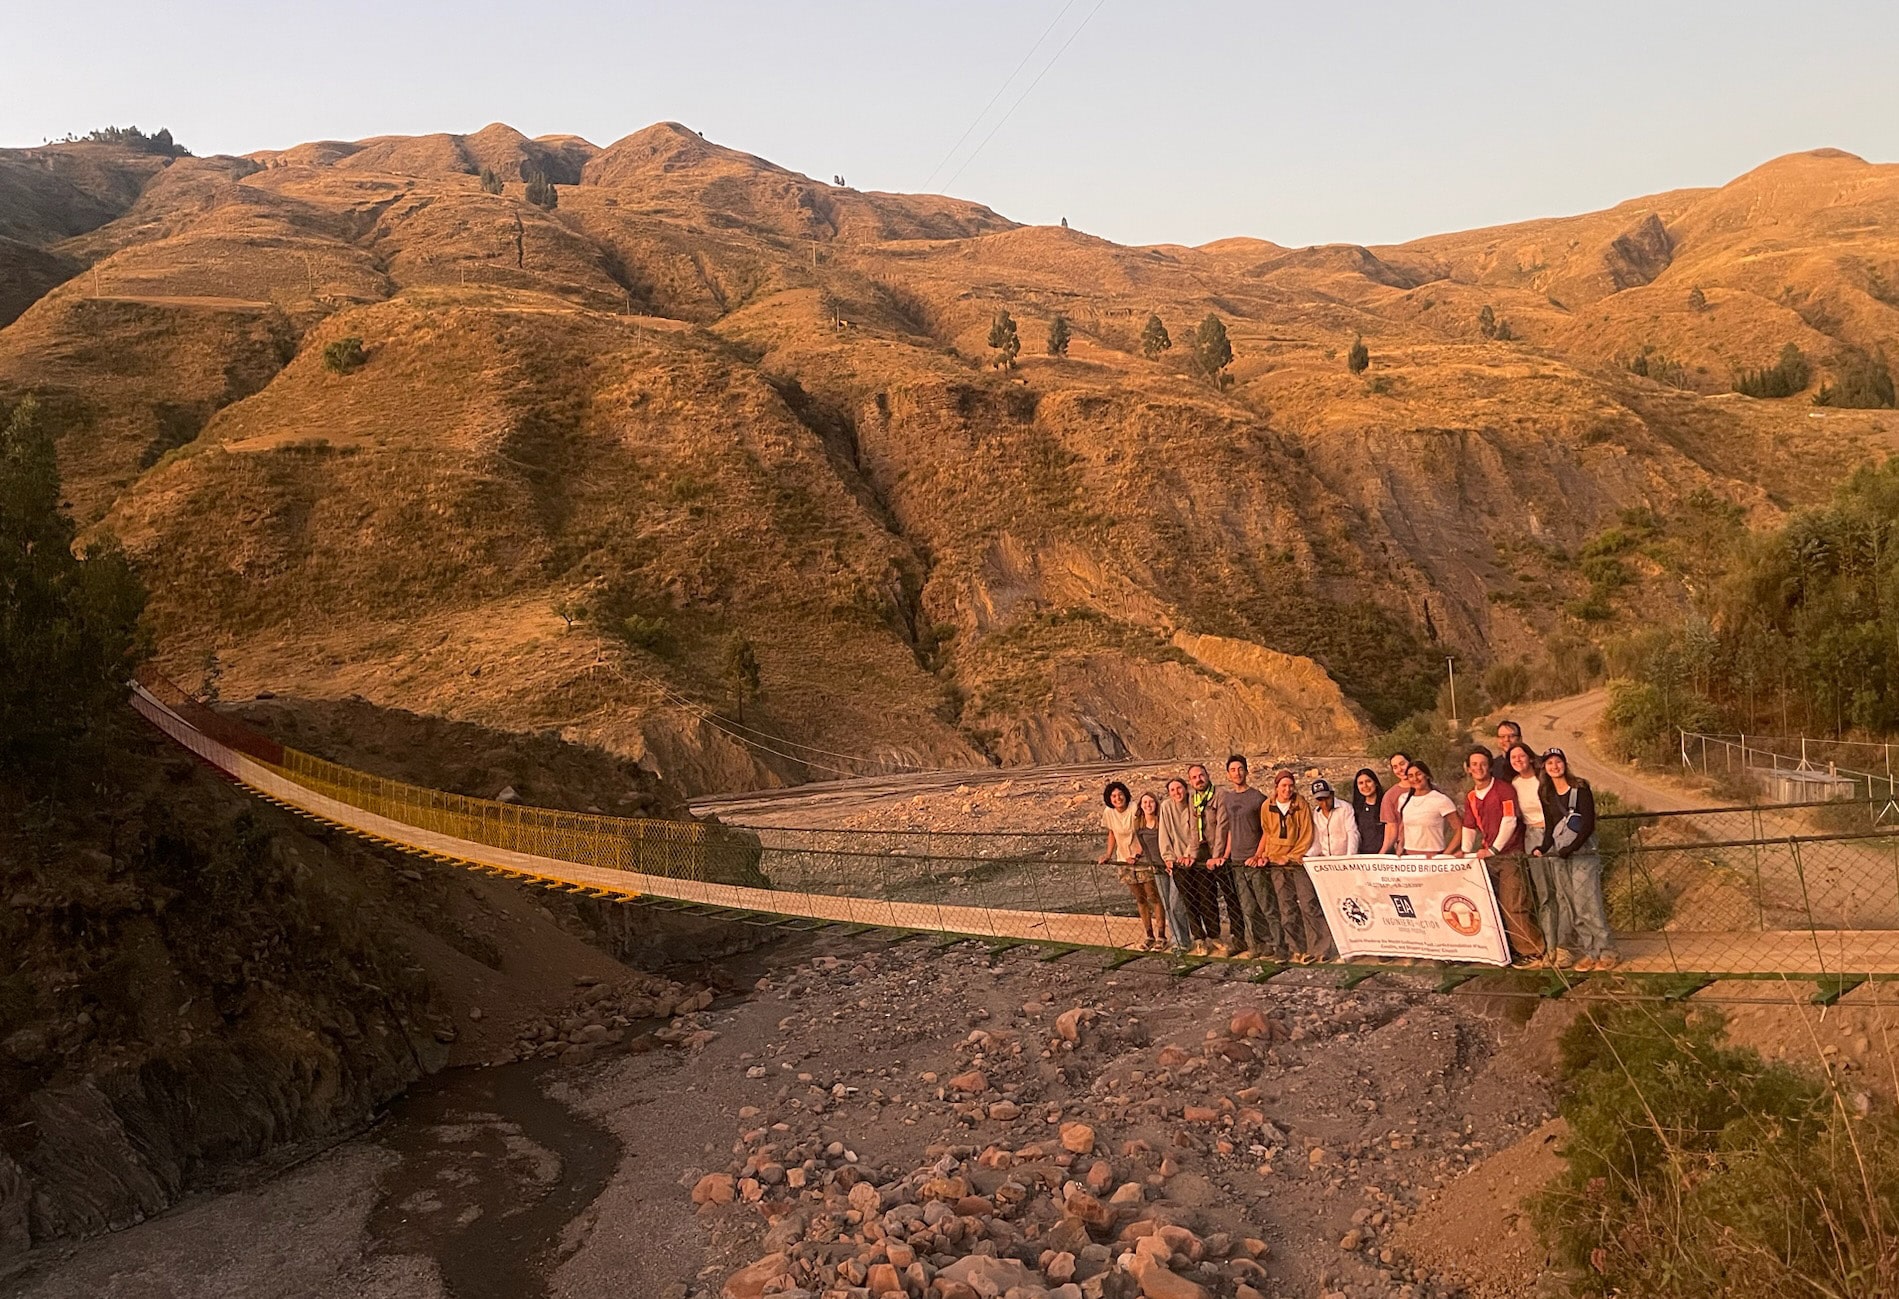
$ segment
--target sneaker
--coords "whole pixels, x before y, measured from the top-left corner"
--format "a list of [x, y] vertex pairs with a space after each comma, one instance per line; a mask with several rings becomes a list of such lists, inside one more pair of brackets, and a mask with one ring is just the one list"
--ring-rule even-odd
[[1594, 968], [1598, 971], [1605, 971], [1615, 968], [1619, 963], [1619, 954], [1612, 951], [1603, 953], [1595, 958]]
[[1229, 954], [1232, 958], [1240, 960], [1251, 959], [1253, 955], [1250, 949], [1245, 947], [1236, 947]]
[[1599, 967], [1596, 958], [1585, 956], [1574, 962], [1570, 968], [1579, 973], [1585, 973], [1592, 972]]
[[1550, 958], [1553, 968], [1560, 969], [1571, 969], [1575, 967], [1577, 959], [1573, 953], [1560, 947], [1555, 949]]
[[1209, 943], [1207, 955], [1224, 958], [1232, 955], [1232, 949], [1222, 942], [1216, 941]]
[[1521, 956], [1512, 960], [1510, 964], [1512, 969], [1521, 969], [1525, 970], [1543, 968], [1545, 964], [1544, 958], [1540, 956], [1533, 957]]
[[1208, 943], [1204, 940], [1196, 940], [1186, 949], [1189, 954], [1196, 956], [1203, 956], [1208, 955]]
[[1292, 963], [1300, 965], [1305, 965], [1313, 963], [1314, 957], [1306, 952], [1303, 951], [1291, 954], [1291, 959]]

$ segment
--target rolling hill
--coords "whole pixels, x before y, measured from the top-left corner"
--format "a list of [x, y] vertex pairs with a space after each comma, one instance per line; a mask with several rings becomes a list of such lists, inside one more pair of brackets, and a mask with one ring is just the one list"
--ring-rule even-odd
[[[1769, 523], [1895, 444], [1899, 414], [1812, 406], [1810, 389], [1899, 339], [1899, 170], [1826, 149], [1774, 160], [1718, 189], [1672, 191], [1596, 212], [1371, 248], [1225, 240], [1202, 247], [1123, 247], [1074, 229], [1024, 226], [962, 199], [835, 188], [663, 122], [604, 147], [492, 125], [472, 134], [326, 141], [242, 157], [164, 159], [88, 142], [0, 152], [0, 400], [32, 391], [58, 425], [68, 496], [88, 528], [122, 538], [147, 573], [163, 656], [184, 677], [215, 651], [227, 692], [372, 702], [515, 732], [555, 731], [645, 760], [687, 790], [732, 789], [897, 766], [1268, 750], [1336, 753], [1433, 698], [1443, 655], [1539, 667], [1682, 600], [1704, 581], [1708, 527]], [[1772, 402], [1732, 394], [1734, 373], [1769, 364], [1791, 342], [1812, 361], [1809, 394]], [[1230, 384], [1215, 387], [1188, 362], [1191, 333], [1212, 312], [1230, 332]], [[985, 340], [1005, 309], [1024, 342], [1018, 367], [998, 370]], [[758, 691], [724, 666], [734, 635], [756, 653]], [[1138, 340], [1151, 311], [1177, 345], [1149, 361]], [[365, 363], [337, 371], [324, 349], [353, 337]], [[1055, 315], [1074, 333], [1066, 356], [1043, 354]], [[555, 208], [526, 201], [534, 177], [553, 182]], [[1372, 364], [1354, 376], [1345, 354], [1362, 335]]]

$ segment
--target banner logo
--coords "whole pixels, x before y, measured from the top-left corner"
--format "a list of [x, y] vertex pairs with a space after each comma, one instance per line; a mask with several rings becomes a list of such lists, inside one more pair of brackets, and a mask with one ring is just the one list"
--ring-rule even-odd
[[1475, 936], [1482, 929], [1482, 915], [1476, 904], [1470, 899], [1460, 894], [1451, 894], [1444, 899], [1442, 905], [1442, 916], [1446, 925], [1465, 937]]
[[1358, 898], [1349, 896], [1340, 901], [1340, 910], [1346, 920], [1358, 929], [1367, 929], [1373, 924], [1373, 918], [1367, 907]]

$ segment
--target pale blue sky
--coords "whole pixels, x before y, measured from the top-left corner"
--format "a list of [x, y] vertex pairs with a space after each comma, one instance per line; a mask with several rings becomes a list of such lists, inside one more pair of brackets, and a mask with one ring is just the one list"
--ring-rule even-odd
[[[9, 56], [0, 94], [0, 144], [18, 145], [110, 123], [168, 127], [195, 152], [240, 152], [320, 138], [475, 129], [499, 119], [530, 133], [575, 132], [602, 144], [663, 118], [828, 181], [837, 172], [858, 188], [918, 190], [1052, 22], [1054, 30], [932, 187], [986, 203], [1015, 220], [1070, 223], [1123, 242], [1196, 242], [1243, 233], [1287, 243], [1395, 241], [1428, 233], [1591, 209], [1659, 189], [1720, 183], [1777, 154], [1830, 144], [1881, 162], [1899, 158], [1899, 3], [1579, 0], [1575, 3], [1157, 3], [1153, 0], [970, 0], [966, 3], [514, 3], [209, 2], [2, 4], [0, 22]], [[993, 137], [989, 130], [1064, 42], [1067, 48]]]

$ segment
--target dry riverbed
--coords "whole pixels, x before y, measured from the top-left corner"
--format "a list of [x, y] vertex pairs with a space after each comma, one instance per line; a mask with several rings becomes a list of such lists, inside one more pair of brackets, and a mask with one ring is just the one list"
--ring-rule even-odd
[[[576, 987], [572, 1006], [516, 1027], [515, 1063], [455, 1071], [418, 1090], [376, 1130], [257, 1185], [193, 1203], [131, 1230], [44, 1258], [14, 1289], [20, 1296], [488, 1296], [628, 1297], [879, 1296], [1146, 1296], [1159, 1299], [1532, 1293], [1533, 1276], [1490, 1277], [1469, 1261], [1456, 1273], [1433, 1251], [1459, 1243], [1457, 1223], [1431, 1222], [1431, 1198], [1486, 1157], [1542, 1125], [1552, 1110], [1545, 1076], [1556, 1006], [1516, 1023], [1533, 1003], [1427, 993], [1396, 972], [1347, 991], [1296, 973], [1260, 986], [1227, 969], [1174, 978], [1152, 961], [1109, 972], [1087, 954], [1047, 963], [1034, 951], [811, 937], [790, 939], [709, 973], [724, 993], [708, 1005], [694, 983]], [[1516, 1233], [1513, 1267], [1531, 1260], [1513, 1204], [1482, 1229]], [[582, 1053], [534, 1045], [544, 1033], [590, 1040]], [[671, 1020], [634, 1020], [658, 991], [676, 1013]]]

